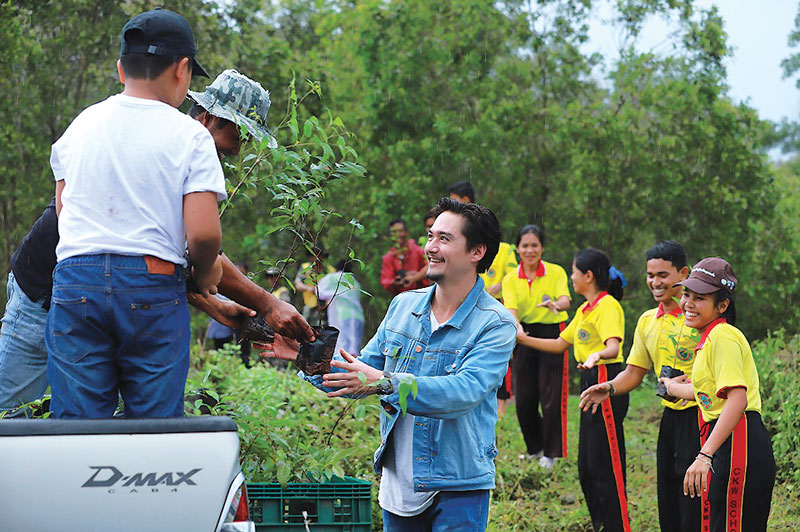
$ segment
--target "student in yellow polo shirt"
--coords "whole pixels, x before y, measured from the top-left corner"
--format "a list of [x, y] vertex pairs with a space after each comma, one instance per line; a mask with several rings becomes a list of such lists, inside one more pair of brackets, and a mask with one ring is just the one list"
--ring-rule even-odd
[[[678, 283], [686, 279], [689, 272], [685, 248], [678, 242], [668, 240], [659, 242], [646, 252], [646, 282], [658, 306], [643, 313], [638, 321], [631, 350], [628, 356], [626, 369], [609, 382], [592, 386], [582, 392], [580, 406], [582, 410], [595, 409], [611, 395], [628, 393], [640, 385], [646, 373], [652, 368], [658, 375], [675, 376], [675, 369], [691, 379], [695, 350], [700, 337], [695, 329], [687, 326], [678, 303], [682, 288]], [[700, 429], [701, 420], [695, 401], [680, 401], [673, 397], [665, 396], [662, 384], [659, 392], [664, 409], [660, 424], [657, 445], [657, 485], [660, 532], [700, 532], [702, 523], [701, 500], [683, 496], [683, 480], [686, 469], [690, 466], [701, 446]]]
[[700, 406], [703, 419], [707, 424], [708, 436], [694, 460], [685, 473], [684, 494], [694, 498], [707, 491], [710, 510], [710, 531], [739, 532], [766, 531], [776, 470], [770, 438], [762, 422], [758, 374], [748, 341], [734, 325], [736, 316], [733, 295], [738, 281], [731, 266], [720, 257], [705, 258], [694, 266], [688, 279], [680, 283], [685, 288], [681, 299], [686, 325], [694, 328], [701, 334], [690, 384], [684, 375], [674, 379], [660, 378], [670, 395], [689, 400], [694, 398]]
[[515, 251], [515, 247], [505, 242], [500, 242], [498, 252], [489, 268], [483, 273], [479, 275], [484, 281], [486, 291], [496, 299], [502, 300], [502, 285], [503, 281], [508, 274], [516, 271], [518, 265]]
[[[539, 464], [546, 468], [551, 468], [556, 458], [566, 456], [566, 418], [568, 386], [568, 354], [565, 349], [561, 358], [518, 344], [512, 358], [512, 375], [516, 400], [516, 412], [529, 457], [539, 457]], [[571, 302], [565, 270], [559, 265], [542, 260], [545, 239], [543, 231], [537, 225], [526, 225], [520, 229], [515, 244], [521, 259], [520, 265], [504, 277], [502, 285], [503, 302], [529, 336], [544, 338], [558, 338], [568, 317], [566, 312]], [[541, 402], [542, 414], [538, 409]]]
[[[570, 323], [557, 339], [530, 338], [523, 330], [518, 329], [517, 342], [537, 350], [559, 355], [572, 344], [581, 374], [581, 389], [584, 390], [595, 384], [605, 382], [617, 376], [623, 369], [622, 346], [624, 335], [624, 313], [618, 301], [622, 298], [625, 279], [617, 269], [611, 266], [608, 256], [600, 250], [590, 248], [579, 251], [574, 258], [571, 277], [574, 291], [586, 298], [586, 302], [581, 305]], [[628, 409], [629, 395], [616, 395], [603, 402], [599, 412], [581, 412], [578, 465], [580, 482], [595, 531], [601, 530], [630, 532], [625, 485], [625, 451], [623, 421]]]

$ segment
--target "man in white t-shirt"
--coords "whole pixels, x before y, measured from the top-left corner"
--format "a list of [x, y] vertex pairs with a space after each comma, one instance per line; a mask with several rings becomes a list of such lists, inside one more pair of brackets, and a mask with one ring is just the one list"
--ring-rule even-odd
[[[184, 268], [189, 265], [201, 295], [214, 294], [221, 274], [218, 258], [222, 240], [216, 202], [226, 197], [224, 178], [212, 136], [202, 124], [177, 110], [185, 98], [192, 75], [209, 76], [195, 59], [196, 49], [191, 28], [182, 16], [167, 10], [158, 9], [137, 15], [122, 28], [121, 57], [117, 64], [120, 79], [125, 85], [124, 91], [82, 111], [52, 148], [51, 165], [55, 178], [60, 240], [57, 247], [51, 308], [47, 320], [48, 375], [53, 393], [51, 408], [54, 417], [100, 418], [113, 416], [119, 391], [125, 402], [125, 417], [169, 417], [183, 414], [183, 393], [189, 362], [189, 314], [186, 302]], [[183, 254], [188, 246], [188, 262]]]

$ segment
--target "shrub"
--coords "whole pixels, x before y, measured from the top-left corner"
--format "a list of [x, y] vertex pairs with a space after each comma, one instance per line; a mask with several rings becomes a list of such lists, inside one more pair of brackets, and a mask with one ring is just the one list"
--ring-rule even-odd
[[[231, 416], [238, 425], [241, 444], [240, 459], [246, 478], [251, 482], [293, 482], [324, 481], [331, 476], [354, 476], [365, 478], [365, 472], [372, 471], [372, 456], [380, 441], [378, 426], [378, 403], [376, 395], [359, 400], [332, 399], [297, 377], [293, 368], [277, 368], [267, 364], [257, 364], [251, 369], [246, 369], [232, 352], [224, 350], [194, 354], [195, 367], [187, 384], [187, 394], [202, 390], [201, 397], [212, 397], [211, 413]], [[208, 412], [210, 401], [196, 398], [195, 392], [189, 406], [196, 412]], [[372, 480], [372, 476], [367, 473], [366, 479]]]
[[788, 483], [787, 488], [792, 490], [800, 485], [800, 398], [800, 335], [788, 337], [781, 330], [753, 344], [753, 352], [759, 374], [762, 403], [762, 414], [767, 429], [770, 433], [777, 466], [777, 481]]

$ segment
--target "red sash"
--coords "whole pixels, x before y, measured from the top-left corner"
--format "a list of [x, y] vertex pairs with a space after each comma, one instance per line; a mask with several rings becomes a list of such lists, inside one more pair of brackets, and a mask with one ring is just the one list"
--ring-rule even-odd
[[[630, 532], [631, 530], [624, 484], [622, 467], [618, 441], [615, 427], [614, 416], [610, 397], [601, 403], [601, 406], [607, 435], [618, 498], [622, 516], [622, 521], [624, 532]], [[607, 369], [605, 365], [598, 365], [598, 383], [602, 383], [607, 381]]]
[[730, 475], [729, 473], [726, 507], [726, 532], [742, 532], [742, 507], [744, 487], [746, 478], [748, 434], [747, 419], [744, 412], [732, 433]]
[[[701, 491], [701, 532], [710, 532], [710, 504], [708, 498], [708, 490], [704, 491]], [[697, 407], [698, 419], [698, 425], [700, 437], [700, 442], [701, 450], [707, 439], [709, 430], [709, 426], [703, 420], [701, 411], [699, 406]], [[707, 485], [710, 490], [711, 474], [710, 470], [707, 475]]]
[[[567, 425], [568, 403], [569, 381], [569, 353], [566, 349], [563, 354], [563, 364], [561, 390], [561, 400], [560, 404], [561, 418], [561, 429], [562, 451], [562, 455], [565, 459], [567, 456]], [[562, 332], [565, 328], [565, 322], [561, 322], [558, 327]]]

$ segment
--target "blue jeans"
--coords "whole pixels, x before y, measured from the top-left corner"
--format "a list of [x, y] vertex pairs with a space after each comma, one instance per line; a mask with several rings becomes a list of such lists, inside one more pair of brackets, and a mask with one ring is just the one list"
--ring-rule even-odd
[[48, 386], [46, 369], [47, 353], [45, 342], [45, 325], [48, 312], [42, 306], [44, 298], [34, 302], [24, 293], [16, 281], [12, 272], [8, 275], [7, 294], [7, 302], [0, 332], [0, 412], [7, 412], [15, 409], [21, 405], [41, 398]]
[[112, 416], [118, 404], [118, 392], [125, 404], [125, 418], [183, 416], [184, 390], [189, 364], [189, 317], [183, 268], [176, 266], [172, 274], [149, 273], [144, 257], [107, 254], [72, 257], [58, 263], [55, 269], [52, 301], [47, 323], [48, 374], [52, 389], [51, 410], [55, 418], [107, 418]]
[[489, 498], [489, 490], [472, 490], [470, 491], [441, 491], [434, 498], [433, 504], [420, 514], [412, 517], [402, 517], [387, 511], [383, 509], [383, 532], [482, 532], [486, 530], [488, 518]]

